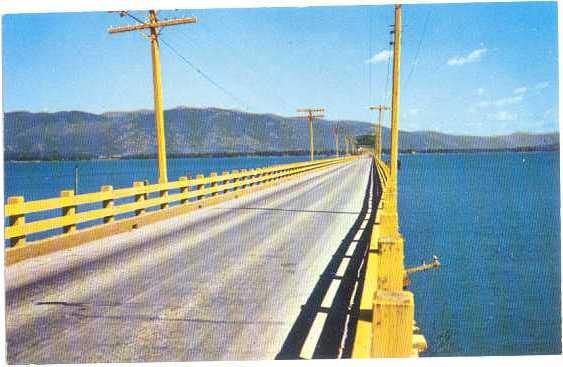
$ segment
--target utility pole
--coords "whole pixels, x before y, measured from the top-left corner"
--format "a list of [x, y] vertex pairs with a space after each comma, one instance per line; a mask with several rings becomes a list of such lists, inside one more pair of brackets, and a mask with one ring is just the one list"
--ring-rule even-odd
[[79, 174], [79, 168], [78, 164], [76, 164], [74, 170], [74, 194], [77, 195], [78, 195]]
[[[159, 21], [155, 10], [149, 10], [149, 22], [140, 22], [140, 24], [107, 29], [110, 34], [149, 29], [150, 33], [149, 37], [151, 45], [154, 98], [156, 128], [159, 172], [159, 183], [168, 183], [167, 172], [165, 134], [162, 94], [161, 72], [160, 59], [160, 50], [158, 38], [161, 31], [164, 27], [197, 22], [197, 17], [190, 17], [165, 20]], [[121, 15], [128, 15], [127, 12], [121, 12]]]
[[315, 109], [297, 109], [297, 112], [305, 113], [308, 115], [300, 117], [306, 117], [308, 121], [309, 134], [310, 150], [310, 160], [313, 161], [314, 159], [314, 151], [313, 128], [313, 119], [325, 117], [322, 113], [324, 113], [324, 108], [317, 108]]
[[397, 192], [397, 181], [398, 157], [399, 111], [399, 91], [400, 57], [401, 35], [401, 5], [395, 5], [395, 10], [394, 39], [393, 44], [394, 48], [393, 53], [393, 74], [392, 97], [392, 109], [391, 134], [390, 169], [390, 187], [394, 201], [396, 204]]
[[382, 147], [382, 119], [383, 111], [389, 110], [389, 107], [388, 107], [382, 105], [370, 106], [369, 107], [370, 110], [378, 110], [378, 123], [374, 125], [374, 156], [379, 159], [381, 159]]
[[339, 158], [339, 127], [337, 126], [333, 128], [333, 131], [335, 135], [335, 140], [336, 154], [336, 158]]

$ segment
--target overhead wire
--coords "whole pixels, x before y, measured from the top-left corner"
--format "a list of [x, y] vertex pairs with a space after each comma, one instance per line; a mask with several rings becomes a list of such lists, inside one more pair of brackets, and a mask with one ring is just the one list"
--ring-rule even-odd
[[[278, 91], [278, 88], [273, 88], [268, 91], [275, 95], [276, 103], [281, 103], [286, 109], [290, 109], [290, 106], [287, 102]], [[179, 27], [174, 29], [174, 32], [181, 35], [183, 39], [194, 47], [198, 47], [188, 35], [181, 27]], [[248, 76], [254, 74], [254, 70], [243, 65], [239, 63], [236, 67], [237, 71], [241, 70]], [[233, 46], [229, 43], [221, 42], [219, 49], [230, 49], [231, 53], [235, 53]], [[204, 32], [211, 33], [208, 27], [202, 24], [201, 28]], [[235, 61], [239, 59], [234, 58]], [[216, 44], [214, 47], [217, 48]], [[232, 62], [229, 63], [232, 65]], [[243, 78], [246, 80], [247, 78]]]
[[201, 76], [210, 83], [237, 102], [246, 110], [249, 111], [249, 105], [241, 99], [211, 78], [209, 75], [204, 72], [197, 66], [178, 51], [177, 49], [164, 39], [161, 37], [158, 39], [167, 47], [177, 56]]
[[368, 69], [368, 95], [369, 99], [368, 104], [371, 104], [373, 96], [372, 93], [372, 63], [369, 61], [372, 56], [373, 51], [372, 44], [372, 32], [373, 34], [372, 25], [372, 20], [371, 7], [367, 7], [368, 29], [368, 63], [367, 61]]
[[[387, 59], [388, 63], [387, 64], [387, 70], [385, 84], [384, 92], [383, 97], [383, 102], [386, 106], [390, 95], [389, 90], [389, 84], [391, 73], [390, 66], [391, 68], [392, 50], [392, 37], [389, 38], [391, 38], [389, 42], [388, 43], [388, 48], [389, 56]], [[392, 34], [390, 31], [390, 35]]]
[[423, 27], [423, 30], [420, 38], [418, 44], [417, 49], [414, 60], [409, 73], [405, 81], [405, 90], [408, 85], [411, 78], [418, 63], [418, 60], [422, 46], [423, 41], [426, 33], [428, 24], [432, 10], [433, 9], [429, 8], [428, 12], [427, 12]]
[[[217, 88], [237, 102], [244, 109], [248, 111], [250, 106], [240, 98], [226, 88], [221, 85], [212, 78], [206, 73], [197, 66], [190, 60], [182, 54], [173, 46], [168, 42], [160, 35], [158, 40], [167, 47], [178, 57], [186, 64], [190, 67], [197, 73], [211, 84]], [[124, 12], [124, 14], [130, 17], [139, 23], [144, 24], [145, 22], [140, 19], [129, 12]]]

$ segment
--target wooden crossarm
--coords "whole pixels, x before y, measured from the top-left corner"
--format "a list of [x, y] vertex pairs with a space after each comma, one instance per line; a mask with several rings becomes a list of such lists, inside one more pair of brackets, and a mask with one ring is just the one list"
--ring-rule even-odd
[[183, 24], [193, 23], [197, 23], [197, 17], [188, 17], [168, 20], [164, 20], [158, 21], [154, 23], [146, 23], [135, 25], [130, 25], [119, 27], [111, 28], [107, 29], [110, 34], [127, 32], [152, 28], [162, 28], [168, 26]]

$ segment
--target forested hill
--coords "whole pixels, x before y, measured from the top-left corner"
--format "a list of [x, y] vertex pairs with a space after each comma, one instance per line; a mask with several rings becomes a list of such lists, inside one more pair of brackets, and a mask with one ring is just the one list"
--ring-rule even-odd
[[[67, 111], [51, 113], [10, 112], [4, 114], [5, 156], [9, 159], [45, 159], [50, 157], [65, 158], [91, 158], [112, 156], [151, 155], [157, 153], [153, 111], [140, 110], [129, 112], [114, 112], [95, 114], [77, 111]], [[306, 121], [269, 114], [258, 114], [213, 108], [176, 108], [165, 111], [167, 149], [169, 154], [279, 152], [308, 150], [308, 133]], [[421, 151], [430, 150], [496, 149], [553, 145], [559, 143], [558, 133], [537, 135], [525, 134], [491, 137], [459, 136], [423, 131], [419, 132], [400, 132], [400, 149]], [[365, 122], [317, 120], [314, 124], [315, 146], [318, 151], [334, 150], [334, 138], [333, 129], [337, 124], [354, 136], [373, 134], [373, 125]], [[388, 142], [389, 130], [384, 128], [384, 142]], [[345, 146], [341, 138], [341, 149]]]

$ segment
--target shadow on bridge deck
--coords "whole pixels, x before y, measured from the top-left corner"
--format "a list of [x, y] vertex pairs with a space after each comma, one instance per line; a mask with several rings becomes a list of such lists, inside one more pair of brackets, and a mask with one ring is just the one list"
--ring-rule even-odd
[[[318, 315], [324, 314], [325, 321], [311, 356], [313, 358], [349, 358], [351, 355], [356, 322], [358, 317], [359, 305], [365, 270], [364, 261], [369, 244], [380, 194], [380, 190], [373, 178], [374, 171], [372, 166], [361, 210], [354, 224], [344, 238], [321, 275], [306, 303], [301, 307], [301, 311], [276, 358], [281, 360], [292, 359], [304, 359], [303, 350], [310, 333], [314, 333], [313, 326]], [[334, 280], [339, 280], [340, 283], [330, 307], [323, 307], [322, 305], [331, 285]], [[343, 275], [337, 274], [339, 268], [346, 258], [350, 259], [348, 265]], [[352, 254], [347, 256], [354, 243], [355, 245]], [[369, 200], [374, 200], [371, 204], [371, 213], [369, 204]]]

